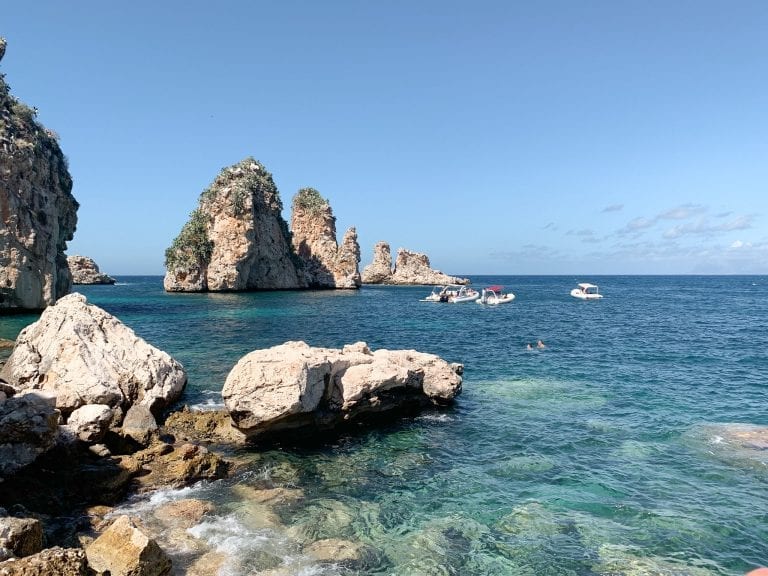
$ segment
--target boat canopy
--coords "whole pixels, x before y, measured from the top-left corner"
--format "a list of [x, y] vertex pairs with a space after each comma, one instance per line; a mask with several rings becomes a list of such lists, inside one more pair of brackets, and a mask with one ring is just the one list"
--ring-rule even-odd
[[496, 292], [500, 292], [504, 290], [502, 289], [505, 287], [498, 285], [493, 285], [486, 288], [488, 290]]
[[596, 289], [599, 287], [598, 286], [593, 284], [587, 283], [579, 283], [578, 286], [583, 289], [585, 290], [588, 289]]

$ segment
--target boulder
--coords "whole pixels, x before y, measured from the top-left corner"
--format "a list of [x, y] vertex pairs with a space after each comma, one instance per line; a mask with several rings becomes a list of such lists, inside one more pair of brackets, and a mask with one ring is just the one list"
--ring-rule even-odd
[[0, 518], [0, 561], [9, 558], [20, 558], [34, 554], [42, 550], [43, 544], [43, 532], [42, 525], [39, 520], [31, 518], [18, 518], [6, 516]]
[[72, 275], [72, 283], [78, 285], [109, 284], [115, 284], [116, 280], [108, 275], [101, 273], [97, 264], [89, 257], [77, 255], [67, 256], [67, 263]]
[[214, 181], [200, 196], [198, 206], [165, 254], [166, 274], [164, 280], [165, 290], [174, 292], [233, 291], [268, 289], [294, 289], [307, 287], [307, 282], [293, 251], [287, 224], [282, 217], [282, 202], [271, 175], [262, 164], [249, 157], [237, 164], [223, 169]]
[[461, 365], [452, 365], [434, 355], [411, 351], [370, 351], [364, 342], [346, 346], [342, 349], [314, 348], [303, 342], [289, 342], [269, 349], [253, 351], [241, 359], [228, 375], [221, 394], [236, 428], [250, 437], [292, 429], [313, 429], [330, 430], [342, 424], [361, 419], [365, 415], [423, 406], [449, 404], [461, 390]]
[[123, 436], [131, 438], [139, 444], [144, 446], [148, 445], [153, 434], [159, 429], [155, 418], [147, 406], [139, 404], [135, 404], [129, 408], [126, 414], [121, 427], [121, 432]]
[[55, 407], [55, 398], [47, 393], [31, 392], [15, 395], [0, 402], [0, 478], [5, 477], [30, 464], [39, 456], [54, 446], [57, 437], [59, 414]]
[[155, 541], [151, 539], [130, 520], [129, 516], [119, 516], [99, 537], [86, 547], [85, 552], [90, 566], [98, 575], [121, 576], [163, 576], [170, 573], [172, 566], [171, 560]]
[[360, 251], [355, 228], [350, 228], [345, 234], [341, 245], [337, 245], [336, 232], [336, 221], [329, 202], [320, 196], [319, 192], [311, 188], [302, 188], [293, 199], [291, 227], [293, 248], [302, 260], [309, 287], [353, 289], [359, 288], [361, 281], [358, 267], [360, 259]]
[[469, 279], [447, 275], [438, 270], [432, 269], [427, 255], [399, 248], [394, 268], [391, 265], [391, 256], [389, 243], [380, 242], [375, 244], [373, 262], [364, 269], [362, 276], [362, 282], [366, 284], [421, 285], [470, 284]]
[[92, 576], [93, 572], [89, 568], [84, 550], [77, 548], [65, 548], [55, 547], [43, 550], [36, 554], [20, 559], [0, 562], [0, 576]]
[[17, 389], [48, 391], [56, 395], [56, 406], [66, 415], [86, 404], [103, 404], [113, 408], [127, 408], [136, 403], [142, 404], [156, 414], [179, 397], [186, 383], [186, 374], [181, 364], [167, 354], [148, 344], [120, 321], [100, 308], [87, 304], [85, 297], [76, 292], [63, 298], [55, 305], [45, 310], [38, 321], [25, 328], [19, 335], [15, 348], [0, 375]]
[[108, 405], [102, 404], [89, 404], [79, 407], [71, 413], [67, 421], [67, 426], [74, 435], [81, 441], [91, 444], [96, 444], [102, 441], [114, 418], [114, 414], [112, 410]]
[[230, 464], [203, 446], [191, 443], [169, 444], [158, 442], [143, 450], [129, 456], [122, 457], [120, 466], [128, 470], [141, 469], [142, 474], [134, 479], [134, 483], [140, 491], [147, 491], [162, 487], [171, 487], [180, 488], [201, 480], [215, 480], [225, 477], [229, 471]]
[[182, 499], [169, 502], [158, 507], [154, 513], [155, 518], [168, 527], [188, 529], [199, 523], [205, 515], [214, 511], [215, 507], [211, 502], [197, 499]]
[[21, 102], [10, 94], [4, 75], [0, 75], [0, 202], [0, 309], [43, 309], [70, 291], [71, 279], [64, 252], [68, 241], [72, 239], [76, 227], [78, 203], [71, 194], [72, 180], [68, 171], [66, 158], [59, 146], [57, 135], [40, 124], [36, 118], [37, 111]]

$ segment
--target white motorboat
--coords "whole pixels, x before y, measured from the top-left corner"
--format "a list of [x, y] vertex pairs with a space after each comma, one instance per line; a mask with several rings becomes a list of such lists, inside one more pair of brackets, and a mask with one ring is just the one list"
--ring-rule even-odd
[[599, 293], [598, 286], [590, 283], [579, 283], [576, 288], [572, 289], [570, 293], [573, 297], [586, 300], [600, 299], [604, 296]]
[[512, 293], [505, 293], [502, 286], [495, 285], [486, 288], [481, 291], [481, 295], [477, 302], [479, 304], [492, 305], [496, 305], [510, 302], [515, 299], [515, 295]]
[[468, 302], [476, 300], [480, 297], [480, 293], [470, 287], [458, 285], [447, 285], [443, 286], [436, 286], [428, 296], [421, 301], [438, 302], [459, 303]]

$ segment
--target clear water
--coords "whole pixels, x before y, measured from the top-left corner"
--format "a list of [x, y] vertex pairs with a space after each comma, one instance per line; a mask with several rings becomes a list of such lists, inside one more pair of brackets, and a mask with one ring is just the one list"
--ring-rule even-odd
[[[453, 408], [341, 438], [329, 445], [238, 454], [250, 463], [234, 479], [194, 488], [192, 494], [218, 503], [217, 512], [190, 532], [227, 556], [221, 574], [362, 574], [551, 575], [628, 574], [740, 574], [768, 560], [768, 454], [738, 453], [718, 441], [722, 423], [768, 424], [768, 277], [474, 277], [474, 284], [505, 284], [518, 298], [499, 308], [419, 302], [431, 290], [423, 287], [364, 287], [361, 291], [180, 295], [164, 294], [160, 277], [125, 277], [118, 286], [78, 287], [89, 299], [127, 323], [143, 338], [181, 360], [190, 374], [186, 403], [216, 406], [223, 381], [235, 361], [251, 350], [300, 339], [317, 346], [337, 346], [362, 340], [374, 348], [415, 348], [466, 364], [464, 391]], [[301, 551], [310, 541], [335, 538], [366, 544], [369, 555], [363, 566], [353, 569], [314, 562]], [[242, 487], [301, 487], [305, 499], [275, 510], [269, 522], [243, 496]], [[606, 298], [596, 302], [578, 301], [568, 294], [579, 280], [597, 282]], [[0, 337], [13, 337], [33, 316], [0, 318]], [[527, 351], [525, 345], [541, 338], [546, 349]], [[134, 504], [151, 516], [152, 501]]]

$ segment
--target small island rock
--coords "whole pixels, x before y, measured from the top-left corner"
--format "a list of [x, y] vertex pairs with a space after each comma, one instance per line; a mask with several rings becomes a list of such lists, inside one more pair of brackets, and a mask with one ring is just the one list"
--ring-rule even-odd
[[67, 256], [67, 261], [72, 277], [73, 284], [78, 285], [107, 284], [115, 284], [116, 280], [108, 275], [101, 273], [97, 264], [89, 257], [77, 255]]
[[389, 411], [450, 403], [461, 390], [461, 365], [448, 363], [436, 356], [411, 350], [378, 350], [372, 353], [364, 342], [346, 346], [342, 349], [314, 348], [303, 342], [289, 342], [268, 349], [253, 351], [240, 360], [227, 377], [222, 394], [235, 426], [248, 436], [298, 429], [330, 430], [342, 424]]
[[362, 279], [363, 284], [421, 285], [466, 284], [470, 283], [469, 279], [446, 275], [442, 272], [431, 268], [428, 255], [410, 251], [403, 248], [398, 249], [396, 260], [394, 268], [391, 267], [391, 255], [389, 243], [379, 241], [374, 247], [373, 262], [363, 270]]

